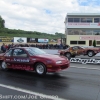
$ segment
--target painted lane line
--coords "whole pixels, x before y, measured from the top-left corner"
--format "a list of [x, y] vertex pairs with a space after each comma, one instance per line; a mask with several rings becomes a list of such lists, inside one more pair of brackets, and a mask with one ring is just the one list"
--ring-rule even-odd
[[69, 99], [57, 98], [56, 98], [52, 96], [40, 93], [35, 92], [28, 90], [17, 87], [7, 85], [1, 84], [0, 83], [0, 87], [7, 88], [13, 90], [14, 90], [25, 93], [31, 94], [36, 96], [43, 97], [47, 99], [58, 100], [67, 100]]
[[71, 68], [75, 68], [84, 69], [96, 70], [100, 70], [100, 68], [91, 68], [83, 67], [71, 66]]

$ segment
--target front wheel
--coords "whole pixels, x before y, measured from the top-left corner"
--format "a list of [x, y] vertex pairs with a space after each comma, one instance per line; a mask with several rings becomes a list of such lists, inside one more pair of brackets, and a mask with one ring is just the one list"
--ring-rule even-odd
[[7, 65], [5, 61], [2, 61], [1, 66], [1, 70], [7, 71], [8, 70]]
[[35, 66], [35, 70], [38, 75], [45, 75], [46, 73], [46, 66], [42, 63], [37, 63]]

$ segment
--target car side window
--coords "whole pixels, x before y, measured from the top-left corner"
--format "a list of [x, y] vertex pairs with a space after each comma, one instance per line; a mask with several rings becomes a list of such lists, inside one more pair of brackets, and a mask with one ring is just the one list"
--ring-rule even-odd
[[73, 47], [73, 50], [78, 50], [78, 47]]
[[80, 47], [78, 47], [78, 49], [83, 49]]
[[13, 56], [20, 57], [27, 57], [27, 52], [26, 54], [25, 50], [21, 49], [15, 49], [13, 52]]
[[6, 52], [5, 56], [12, 56], [12, 49], [10, 50], [7, 52]]

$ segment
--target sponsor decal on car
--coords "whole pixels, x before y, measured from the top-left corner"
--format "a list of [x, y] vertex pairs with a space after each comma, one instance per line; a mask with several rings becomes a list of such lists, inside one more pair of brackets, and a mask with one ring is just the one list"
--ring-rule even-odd
[[14, 60], [12, 61], [19, 62], [29, 62], [29, 59], [24, 59], [14, 58]]
[[27, 70], [33, 70], [33, 67], [29, 66], [30, 65], [18, 64], [12, 64], [12, 65], [8, 67], [10, 68], [16, 69]]
[[70, 62], [80, 63], [85, 64], [100, 64], [100, 60], [98, 59], [90, 59], [78, 58], [72, 58], [71, 57]]
[[6, 59], [6, 61], [10, 61], [10, 59]]

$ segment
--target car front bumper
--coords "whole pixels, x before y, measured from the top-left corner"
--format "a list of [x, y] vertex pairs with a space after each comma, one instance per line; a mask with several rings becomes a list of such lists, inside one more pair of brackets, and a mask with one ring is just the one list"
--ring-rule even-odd
[[47, 72], [56, 72], [67, 69], [69, 66], [70, 68], [70, 63], [65, 63], [67, 64], [56, 65], [49, 67], [47, 67]]

